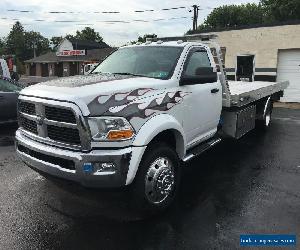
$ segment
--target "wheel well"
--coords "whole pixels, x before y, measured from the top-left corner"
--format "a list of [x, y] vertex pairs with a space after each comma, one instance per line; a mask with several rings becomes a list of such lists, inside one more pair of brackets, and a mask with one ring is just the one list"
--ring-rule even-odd
[[182, 158], [184, 154], [184, 143], [182, 135], [176, 130], [170, 129], [161, 132], [154, 137], [151, 141], [150, 144], [154, 143], [163, 142], [164, 142], [175, 150], [180, 158]]
[[175, 136], [171, 130], [166, 130], [162, 132], [161, 132], [152, 139], [151, 143], [164, 142], [168, 144], [170, 146], [175, 149], [176, 147], [176, 140]]

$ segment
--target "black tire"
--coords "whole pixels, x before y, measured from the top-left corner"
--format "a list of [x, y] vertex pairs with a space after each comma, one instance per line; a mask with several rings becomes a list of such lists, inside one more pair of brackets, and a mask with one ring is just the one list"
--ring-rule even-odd
[[256, 121], [256, 128], [259, 130], [266, 130], [270, 127], [272, 118], [273, 102], [270, 100], [267, 105], [266, 111], [263, 115], [263, 119], [257, 120]]
[[[152, 215], [161, 212], [169, 207], [175, 198], [179, 187], [181, 174], [180, 161], [177, 154], [173, 148], [164, 143], [153, 143], [155, 144], [149, 145], [140, 164], [138, 172], [132, 185], [132, 198], [134, 207], [141, 213], [144, 215]], [[161, 190], [164, 194], [157, 191]], [[155, 165], [156, 162], [160, 165]], [[172, 180], [174, 183], [172, 186]], [[155, 201], [157, 197], [157, 203]], [[170, 164], [165, 164], [167, 162]]]

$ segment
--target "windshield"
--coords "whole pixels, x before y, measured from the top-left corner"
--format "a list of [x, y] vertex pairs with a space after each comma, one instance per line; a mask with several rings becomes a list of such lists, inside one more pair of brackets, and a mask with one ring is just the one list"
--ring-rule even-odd
[[144, 47], [134, 47], [122, 48], [118, 50], [111, 55], [93, 70], [91, 74], [100, 73], [122, 74], [135, 75], [155, 78], [162, 79], [169, 79], [172, 75], [183, 48], [181, 47], [151, 46], [147, 47], [143, 46]]
[[24, 88], [24, 86], [21, 86], [23, 85], [19, 83], [7, 78], [0, 77], [0, 91], [9, 92], [19, 92], [20, 90]]

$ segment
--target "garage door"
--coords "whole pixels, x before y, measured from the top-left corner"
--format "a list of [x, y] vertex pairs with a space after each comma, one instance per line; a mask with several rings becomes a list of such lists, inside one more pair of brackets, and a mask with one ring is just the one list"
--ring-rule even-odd
[[282, 81], [287, 80], [291, 81], [289, 87], [285, 90], [285, 94], [283, 98], [281, 98], [281, 101], [288, 102], [300, 102], [300, 49], [294, 49], [292, 50], [281, 50], [279, 51], [278, 60], [277, 77], [277, 81]]

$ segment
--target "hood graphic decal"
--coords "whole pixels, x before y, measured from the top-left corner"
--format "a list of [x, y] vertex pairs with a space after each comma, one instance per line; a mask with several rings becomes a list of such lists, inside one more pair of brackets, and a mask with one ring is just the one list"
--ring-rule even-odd
[[95, 98], [92, 102], [88, 104], [88, 107], [90, 111], [90, 113], [95, 114], [102, 114], [106, 112], [109, 108], [118, 106], [122, 106], [127, 104], [131, 102], [135, 99], [145, 94], [150, 91], [151, 91], [155, 89], [147, 88], [141, 88], [135, 90], [123, 93], [116, 93], [109, 95], [100, 95]]
[[179, 91], [174, 92], [166, 92], [163, 97], [155, 97], [154, 99], [145, 101], [140, 100], [140, 102], [130, 103], [127, 105], [112, 107], [104, 115], [110, 115], [126, 117], [129, 121], [133, 118], [138, 117], [143, 119], [147, 118], [156, 113], [160, 111], [167, 111], [171, 109], [175, 106], [179, 104], [183, 101], [183, 97], [190, 93]]
[[140, 98], [144, 95], [148, 93], [149, 95], [152, 91], [156, 91], [155, 89], [147, 88], [142, 88], [124, 93], [115, 93], [111, 95], [101, 95], [95, 98], [88, 106], [89, 109], [92, 114], [100, 114], [108, 116], [118, 116], [127, 118], [129, 120], [136, 117], [140, 118], [145, 119], [158, 112], [163, 111], [167, 111], [171, 109], [182, 102], [184, 97], [191, 93], [189, 92], [178, 91], [170, 92], [166, 91], [162, 93], [157, 94], [153, 93], [153, 96], [148, 96], [144, 98]]

